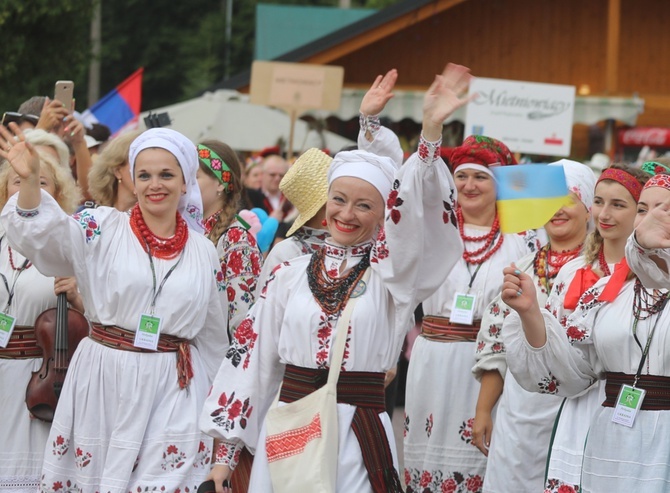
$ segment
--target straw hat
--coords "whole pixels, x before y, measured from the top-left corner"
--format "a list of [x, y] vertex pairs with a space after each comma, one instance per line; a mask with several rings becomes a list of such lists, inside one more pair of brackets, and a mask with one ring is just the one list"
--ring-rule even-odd
[[328, 187], [327, 176], [328, 169], [333, 159], [317, 148], [311, 148], [301, 155], [290, 168], [280, 183], [279, 188], [285, 196], [297, 209], [299, 213], [290, 229], [287, 233], [287, 237], [291, 235], [299, 228], [316, 215], [319, 210], [324, 206], [327, 200]]

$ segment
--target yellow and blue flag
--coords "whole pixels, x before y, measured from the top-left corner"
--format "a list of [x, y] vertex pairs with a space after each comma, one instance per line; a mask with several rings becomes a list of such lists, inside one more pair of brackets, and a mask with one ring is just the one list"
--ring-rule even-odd
[[562, 166], [550, 166], [539, 164], [490, 167], [496, 179], [497, 195], [497, 209], [500, 221], [501, 231], [505, 233], [516, 233], [531, 229], [542, 228], [560, 208], [572, 203]]

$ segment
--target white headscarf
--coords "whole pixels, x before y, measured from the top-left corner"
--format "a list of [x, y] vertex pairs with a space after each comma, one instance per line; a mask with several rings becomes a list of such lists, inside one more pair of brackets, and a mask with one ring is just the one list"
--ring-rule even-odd
[[593, 204], [596, 181], [596, 177], [593, 171], [587, 166], [581, 163], [575, 161], [564, 159], [549, 164], [549, 166], [562, 166], [564, 170], [567, 185], [570, 192], [574, 192], [585, 206], [590, 213]]
[[384, 202], [385, 202], [391, 190], [396, 169], [396, 166], [392, 158], [377, 155], [361, 150], [356, 150], [352, 151], [344, 151], [336, 154], [328, 170], [328, 182], [329, 187], [335, 179], [342, 177], [354, 177], [366, 181], [375, 187], [379, 192]]
[[175, 156], [182, 170], [186, 187], [186, 194], [181, 196], [178, 206], [178, 210], [190, 228], [200, 233], [204, 233], [202, 221], [202, 212], [203, 208], [201, 195], [196, 176], [198, 166], [198, 154], [195, 144], [179, 132], [166, 128], [152, 128], [139, 135], [132, 143], [129, 150], [129, 163], [131, 177], [135, 180], [134, 176], [135, 162], [139, 152], [149, 148], [158, 148], [166, 150]]

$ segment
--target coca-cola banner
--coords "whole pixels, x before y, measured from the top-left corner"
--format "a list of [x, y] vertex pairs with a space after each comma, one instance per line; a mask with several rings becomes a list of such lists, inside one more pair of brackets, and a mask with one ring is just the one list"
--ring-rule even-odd
[[465, 136], [476, 134], [497, 138], [503, 142], [514, 152], [552, 156], [569, 156], [570, 152], [573, 121], [574, 116], [575, 86], [570, 86], [484, 78], [475, 78], [470, 85], [470, 93], [476, 92], [478, 96], [474, 101], [468, 104], [465, 129]]
[[624, 130], [620, 130], [618, 136], [620, 145], [631, 147], [641, 147], [645, 146], [656, 147], [670, 147], [670, 128], [654, 127], [636, 127]]

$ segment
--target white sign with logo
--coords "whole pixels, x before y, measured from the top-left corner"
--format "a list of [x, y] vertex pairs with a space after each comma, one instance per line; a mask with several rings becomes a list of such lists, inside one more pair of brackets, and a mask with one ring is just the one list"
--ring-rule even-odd
[[502, 141], [514, 152], [552, 156], [566, 156], [570, 154], [575, 98], [575, 86], [570, 86], [484, 78], [475, 78], [470, 85], [470, 93], [476, 92], [479, 96], [468, 105], [465, 129], [465, 136], [476, 134], [489, 136]]

